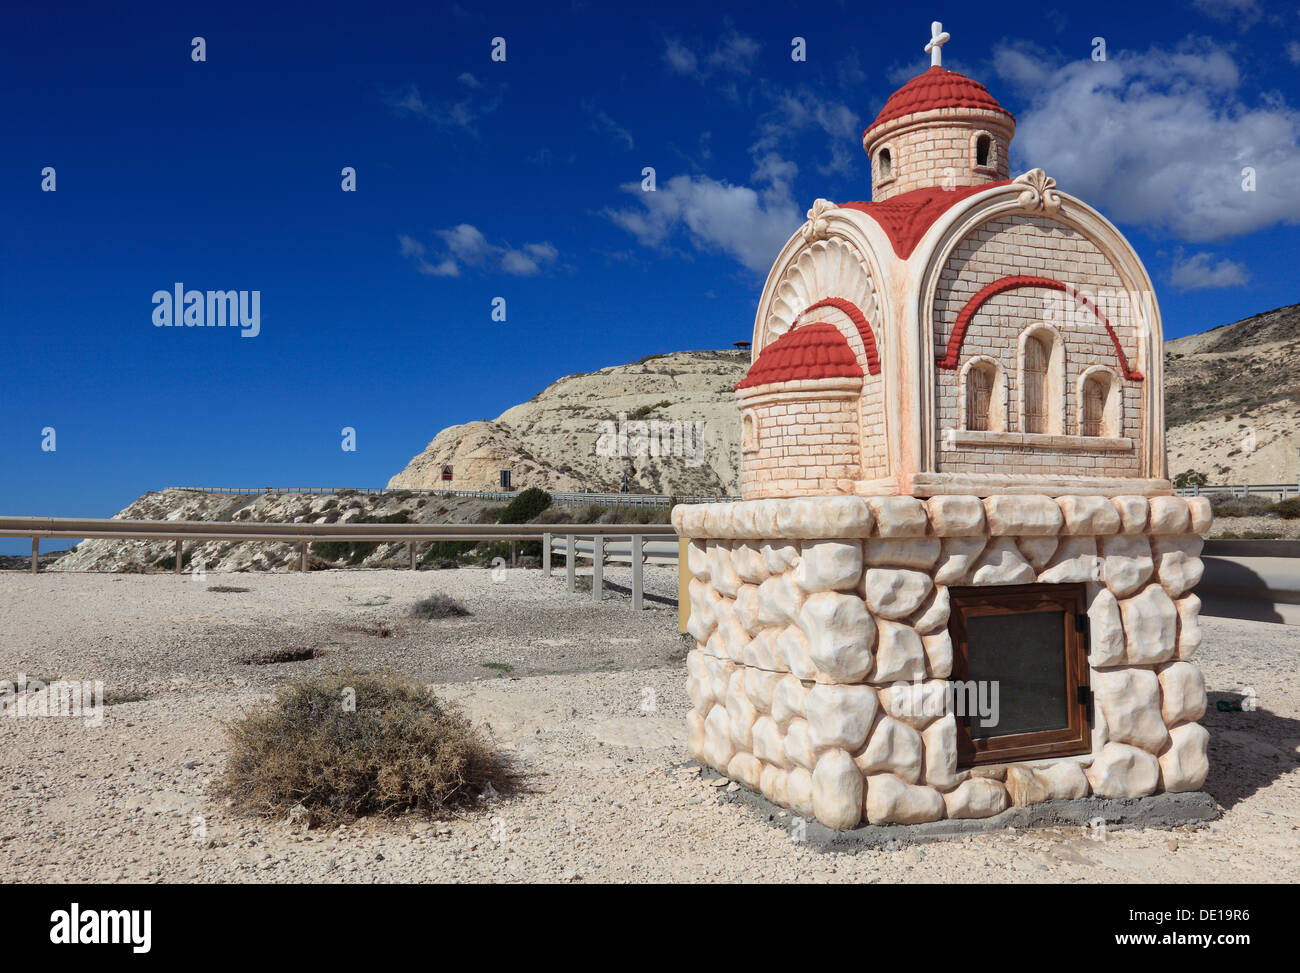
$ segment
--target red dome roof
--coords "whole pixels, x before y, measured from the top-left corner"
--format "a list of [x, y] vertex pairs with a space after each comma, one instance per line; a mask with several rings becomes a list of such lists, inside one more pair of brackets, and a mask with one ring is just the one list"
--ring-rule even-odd
[[996, 111], [1015, 119], [989, 93], [984, 86], [962, 75], [939, 66], [932, 66], [929, 70], [909, 81], [889, 98], [867, 132], [884, 123], [913, 113], [944, 108], [964, 108]]
[[744, 379], [737, 386], [736, 390], [774, 383], [832, 378], [863, 378], [863, 372], [845, 338], [833, 325], [821, 321], [794, 328], [764, 348]]

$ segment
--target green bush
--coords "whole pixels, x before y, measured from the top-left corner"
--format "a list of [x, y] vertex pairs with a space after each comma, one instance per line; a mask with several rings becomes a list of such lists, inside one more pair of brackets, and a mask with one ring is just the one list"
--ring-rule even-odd
[[1274, 508], [1275, 512], [1283, 519], [1293, 519], [1300, 518], [1300, 497], [1287, 498], [1277, 503]]
[[498, 518], [498, 524], [524, 524], [536, 517], [549, 507], [552, 499], [549, 493], [534, 486], [525, 490], [512, 499], [508, 505], [502, 510]]
[[[342, 541], [332, 542], [328, 541], [312, 544], [312, 551], [323, 559], [333, 562], [343, 561], [354, 566], [359, 564], [377, 549], [379, 542], [356, 542]], [[359, 524], [405, 524], [410, 522], [409, 514], [403, 510], [394, 513], [380, 516], [364, 515], [351, 522]]]
[[275, 697], [229, 727], [230, 755], [216, 789], [240, 812], [263, 817], [283, 817], [299, 804], [320, 822], [346, 820], [369, 814], [394, 815], [413, 810], [431, 816], [473, 804], [489, 784], [498, 793], [510, 793], [515, 779], [509, 764], [456, 707], [438, 700], [429, 688], [400, 676], [342, 672], [293, 681]]

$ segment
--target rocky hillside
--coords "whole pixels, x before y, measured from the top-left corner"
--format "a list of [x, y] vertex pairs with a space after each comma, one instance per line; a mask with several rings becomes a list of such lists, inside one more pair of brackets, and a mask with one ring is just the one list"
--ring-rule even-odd
[[[410, 523], [478, 523], [486, 510], [501, 507], [468, 498], [445, 498], [393, 493], [380, 496], [354, 493], [316, 495], [268, 494], [234, 496], [169, 489], [146, 494], [116, 515], [113, 519], [299, 523], [347, 523], [365, 520], [372, 522], [399, 517]], [[171, 541], [88, 540], [50, 566], [50, 570], [87, 571], [128, 571], [169, 570], [174, 567], [174, 550]], [[182, 565], [191, 570], [201, 557], [206, 571], [297, 570], [299, 554], [298, 545], [260, 542], [222, 542], [186, 543]], [[375, 566], [389, 562], [405, 567], [409, 556], [405, 543], [376, 544], [355, 561], [340, 552], [313, 547], [313, 566]]]
[[1300, 464], [1300, 304], [1273, 310], [1203, 333], [1166, 342], [1165, 349], [1167, 447], [1171, 477], [1191, 470], [1205, 473], [1210, 483], [1267, 483], [1296, 482]]
[[[446, 428], [387, 485], [391, 488], [415, 489], [498, 490], [500, 470], [510, 469], [515, 488], [535, 486], [554, 491], [617, 491], [626, 473], [631, 491], [685, 495], [735, 494], [738, 486], [740, 423], [732, 392], [750, 364], [748, 351], [723, 350], [683, 352], [651, 356], [638, 362], [560, 378], [534, 397], [490, 421], [478, 421]], [[448, 483], [441, 479], [442, 466], [451, 465], [454, 478]]]

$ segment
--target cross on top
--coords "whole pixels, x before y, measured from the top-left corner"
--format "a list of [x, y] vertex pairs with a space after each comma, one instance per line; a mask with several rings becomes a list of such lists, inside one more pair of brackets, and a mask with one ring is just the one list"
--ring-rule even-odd
[[941, 66], [942, 62], [941, 47], [950, 40], [950, 35], [943, 31], [941, 22], [936, 21], [931, 24], [932, 36], [930, 41], [925, 48], [925, 52], [931, 53], [931, 66]]

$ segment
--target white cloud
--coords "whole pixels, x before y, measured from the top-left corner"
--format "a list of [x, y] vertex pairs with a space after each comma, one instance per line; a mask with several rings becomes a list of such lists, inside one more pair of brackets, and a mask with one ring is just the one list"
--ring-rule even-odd
[[774, 157], [763, 161], [760, 174], [769, 184], [760, 190], [719, 181], [706, 176], [677, 175], [660, 184], [657, 192], [643, 192], [639, 183], [629, 183], [622, 188], [638, 197], [641, 206], [606, 211], [607, 216], [649, 248], [666, 249], [674, 238], [682, 234], [699, 250], [726, 253], [754, 272], [763, 273], [804, 217], [792, 199], [786, 178], [794, 175], [794, 165]]
[[1287, 49], [1288, 58], [1293, 64], [1300, 65], [1300, 41], [1292, 41], [1288, 42]]
[[633, 137], [629, 131], [620, 125], [604, 111], [599, 108], [591, 100], [583, 100], [581, 104], [582, 109], [589, 119], [591, 130], [607, 134], [616, 141], [624, 144], [627, 150], [631, 150], [635, 145]]
[[1254, 25], [1263, 15], [1258, 0], [1193, 0], [1193, 6], [1202, 13], [1217, 21], [1225, 23], [1234, 23], [1243, 31]]
[[458, 277], [463, 266], [492, 272], [497, 270], [511, 276], [535, 276], [558, 259], [558, 250], [548, 242], [529, 243], [518, 249], [505, 245], [493, 245], [478, 228], [469, 224], [460, 224], [454, 227], [436, 231], [435, 235], [441, 242], [441, 252], [431, 260], [427, 256], [427, 248], [418, 240], [402, 233], [398, 238], [400, 254], [413, 262], [419, 273], [429, 276]]
[[818, 169], [824, 174], [833, 172], [848, 175], [864, 172], [865, 166], [858, 150], [863, 126], [858, 115], [845, 104], [824, 98], [805, 88], [794, 90], [765, 90], [764, 95], [773, 105], [760, 119], [758, 138], [750, 151], [757, 156], [767, 153], [791, 140], [799, 142], [802, 149], [807, 147], [806, 132], [820, 130], [827, 138], [831, 159]]
[[501, 100], [500, 93], [487, 93], [480, 82], [472, 74], [462, 73], [458, 80], [470, 90], [463, 98], [441, 101], [426, 99], [416, 84], [410, 84], [400, 91], [386, 95], [385, 100], [391, 110], [400, 116], [411, 116], [421, 118], [441, 128], [458, 128], [472, 131], [479, 119], [493, 112], [499, 107]]
[[1186, 257], [1180, 249], [1175, 255], [1169, 278], [1174, 287], [1182, 291], [1187, 291], [1240, 286], [1248, 282], [1249, 274], [1241, 263], [1226, 258], [1216, 259], [1214, 253], [1200, 252]]
[[702, 81], [718, 74], [749, 75], [762, 45], [753, 38], [728, 28], [713, 48], [709, 49], [698, 43], [693, 45], [677, 38], [668, 38], [665, 43], [664, 61], [672, 72]]
[[[1226, 50], [1204, 42], [1141, 54], [1112, 50], [1107, 62], [1079, 61], [1055, 65], [1031, 49], [1004, 47], [995, 53], [995, 70], [1005, 79], [1023, 88], [1031, 107], [1019, 117], [1012, 155], [1016, 168], [1043, 167], [1063, 189], [1094, 204], [1111, 217], [1193, 241], [1218, 240], [1275, 225], [1300, 223], [1300, 114], [1273, 95], [1252, 106], [1241, 96], [1238, 67]], [[1243, 191], [1247, 168], [1254, 169], [1255, 191]]]

